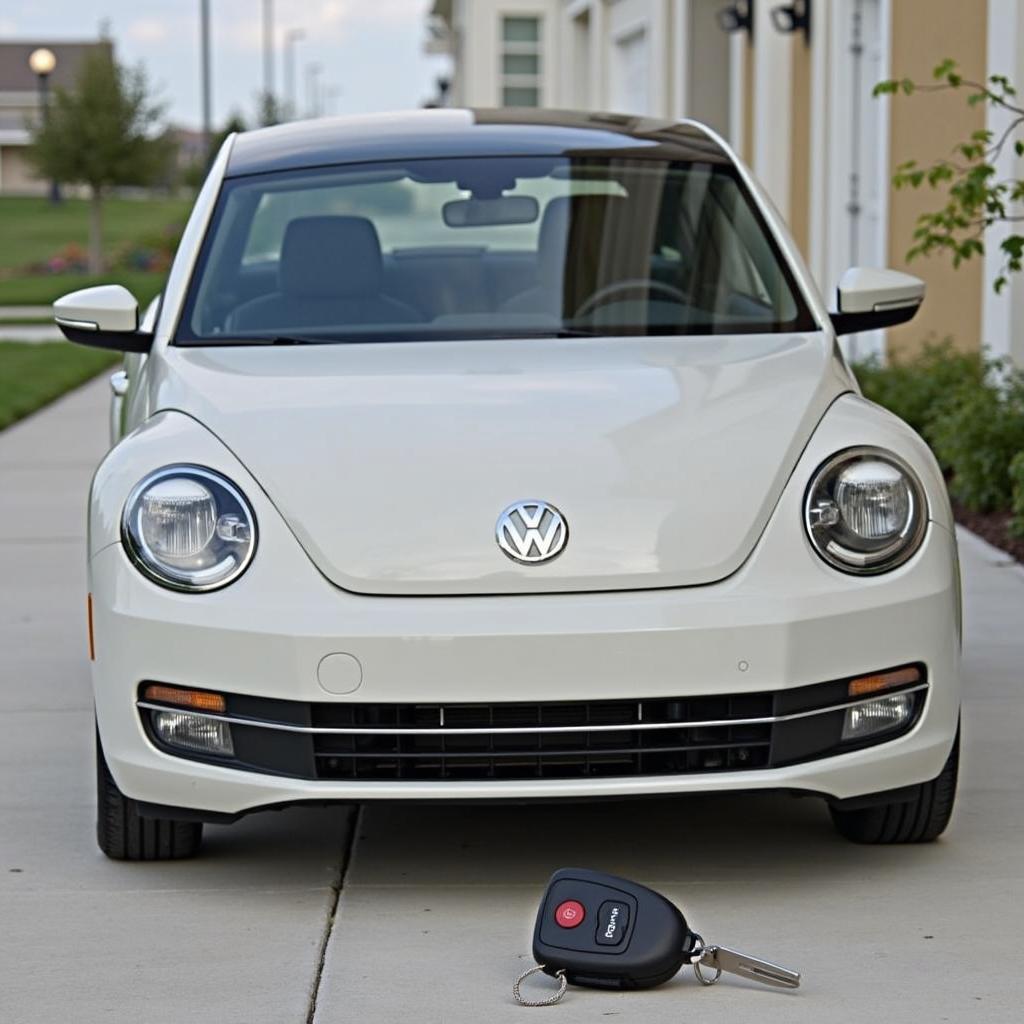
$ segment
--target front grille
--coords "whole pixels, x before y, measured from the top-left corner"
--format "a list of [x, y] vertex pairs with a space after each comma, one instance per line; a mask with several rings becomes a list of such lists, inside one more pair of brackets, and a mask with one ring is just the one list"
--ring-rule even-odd
[[[770, 694], [736, 697], [555, 703], [368, 705], [313, 704], [312, 725], [318, 728], [364, 728], [375, 732], [355, 734], [314, 734], [314, 755], [318, 779], [387, 780], [513, 780], [645, 776], [767, 767], [770, 754], [772, 724], [730, 724], [730, 720], [766, 717], [773, 713]], [[724, 722], [703, 726], [673, 726], [673, 722]], [[530, 732], [531, 727], [574, 731]], [[435, 730], [423, 733], [390, 731], [398, 729]], [[640, 724], [666, 728], [629, 729]], [[527, 730], [513, 733], [495, 731], [504, 729]], [[468, 734], [457, 730], [482, 730]]]
[[164, 705], [140, 698], [139, 707], [150, 741], [170, 754], [251, 771], [305, 779], [394, 782], [563, 780], [706, 774], [776, 768], [820, 758], [897, 738], [914, 726], [924, 706], [928, 686], [923, 664], [916, 667], [919, 681], [902, 688], [913, 694], [913, 712], [902, 728], [859, 741], [843, 739], [843, 725], [849, 700], [847, 679], [750, 694], [589, 701], [418, 703], [312, 703], [225, 693], [225, 713], [199, 715], [229, 722], [235, 756], [217, 757], [167, 746], [153, 729], [152, 718]]

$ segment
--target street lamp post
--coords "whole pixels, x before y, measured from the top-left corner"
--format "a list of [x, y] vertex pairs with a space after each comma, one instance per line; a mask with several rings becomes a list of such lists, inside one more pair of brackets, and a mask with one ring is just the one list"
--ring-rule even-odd
[[264, 124], [272, 124], [276, 119], [275, 89], [274, 78], [274, 21], [273, 0], [263, 0], [262, 5], [263, 88], [264, 94]]
[[322, 65], [318, 62], [309, 63], [306, 69], [307, 83], [307, 116], [311, 118], [317, 118], [321, 116], [320, 76], [323, 70]]
[[305, 38], [304, 30], [297, 28], [292, 28], [287, 31], [284, 38], [283, 59], [286, 94], [287, 116], [291, 119], [295, 119], [298, 115], [298, 100], [296, 91], [295, 70], [295, 44]]
[[200, 0], [200, 47], [203, 159], [204, 171], [211, 160], [212, 126], [211, 103], [210, 46], [210, 19], [209, 0]]
[[[50, 50], [42, 46], [31, 53], [28, 61], [31, 71], [37, 76], [39, 92], [39, 100], [44, 126], [48, 125], [50, 110], [49, 79], [57, 64], [56, 55]], [[61, 197], [58, 181], [52, 179], [49, 186], [49, 198], [51, 203], [60, 203]]]

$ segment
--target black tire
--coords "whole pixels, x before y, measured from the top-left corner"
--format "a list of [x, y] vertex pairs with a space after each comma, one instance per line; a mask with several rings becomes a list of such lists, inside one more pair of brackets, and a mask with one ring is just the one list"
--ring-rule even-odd
[[133, 861], [149, 861], [190, 858], [197, 854], [201, 845], [202, 823], [141, 816], [134, 801], [124, 795], [117, 786], [107, 766], [98, 732], [96, 738], [97, 801], [97, 841], [102, 852], [111, 859]]
[[850, 841], [863, 844], [898, 844], [931, 842], [938, 838], [949, 824], [956, 796], [959, 758], [959, 730], [952, 749], [942, 771], [935, 779], [914, 787], [912, 797], [908, 800], [848, 810], [835, 806], [830, 807], [833, 823], [840, 834]]

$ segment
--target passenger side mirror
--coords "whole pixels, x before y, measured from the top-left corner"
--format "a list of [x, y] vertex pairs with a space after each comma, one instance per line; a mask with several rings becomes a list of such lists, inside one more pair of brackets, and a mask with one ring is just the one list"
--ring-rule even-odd
[[105, 285], [78, 290], [60, 298], [53, 304], [54, 320], [68, 340], [89, 346], [126, 352], [148, 353], [152, 343], [153, 333], [139, 331], [138, 303], [129, 291], [121, 285]]
[[915, 315], [925, 296], [925, 283], [915, 276], [888, 269], [855, 267], [847, 270], [841, 277], [838, 287], [838, 312], [830, 315], [837, 335], [880, 329], [908, 321]]

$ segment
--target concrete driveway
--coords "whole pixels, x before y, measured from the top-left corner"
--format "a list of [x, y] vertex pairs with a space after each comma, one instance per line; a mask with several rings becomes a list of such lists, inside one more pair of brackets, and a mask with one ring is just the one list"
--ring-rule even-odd
[[[959, 810], [944, 841], [925, 847], [858, 848], [835, 837], [821, 803], [768, 796], [508, 808], [391, 806], [268, 814], [209, 830], [205, 854], [197, 861], [154, 866], [107, 863], [93, 845], [92, 712], [84, 650], [84, 502], [91, 470], [104, 449], [106, 386], [100, 380], [0, 436], [0, 1020], [6, 1024], [125, 1022], [324, 1024], [383, 1022], [623, 1021], [828, 1022], [1019, 1021], [1024, 991], [1019, 969], [1024, 870], [1024, 696], [1024, 571], [969, 535], [962, 538], [968, 628], [963, 772]], [[656, 991], [624, 995], [572, 989], [559, 1007], [529, 1011], [511, 1002], [511, 981], [527, 965], [534, 904], [551, 869], [565, 865], [604, 867], [655, 886], [680, 903], [706, 937], [771, 957], [805, 972], [805, 987], [793, 994], [736, 980], [702, 990], [688, 973]]]

